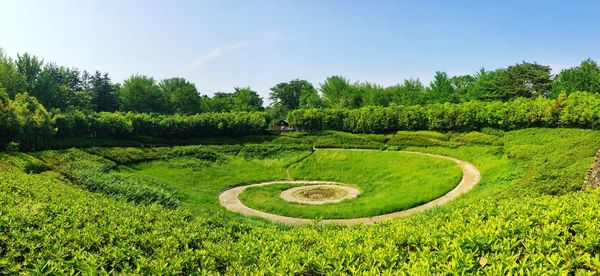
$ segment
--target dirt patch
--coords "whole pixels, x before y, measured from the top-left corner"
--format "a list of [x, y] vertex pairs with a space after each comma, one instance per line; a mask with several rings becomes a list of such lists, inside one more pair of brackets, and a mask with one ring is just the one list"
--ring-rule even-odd
[[359, 190], [348, 186], [337, 184], [318, 184], [314, 185], [309, 185], [291, 188], [281, 192], [280, 196], [283, 200], [303, 204], [320, 205], [324, 204], [337, 203], [349, 199], [355, 198], [360, 192]]
[[345, 195], [346, 193], [340, 190], [324, 188], [315, 188], [313, 189], [307, 189], [300, 191], [296, 192], [294, 195], [301, 198], [308, 200], [323, 200], [335, 198]]
[[597, 152], [596, 158], [594, 163], [588, 172], [585, 179], [584, 184], [584, 188], [596, 188], [600, 187], [600, 151]]

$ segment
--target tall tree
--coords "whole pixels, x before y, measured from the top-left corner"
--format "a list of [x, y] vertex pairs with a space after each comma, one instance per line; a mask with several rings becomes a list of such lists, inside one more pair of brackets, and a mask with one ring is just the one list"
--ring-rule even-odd
[[552, 92], [552, 96], [558, 96], [563, 91], [568, 94], [577, 91], [584, 91], [596, 93], [600, 93], [600, 68], [597, 62], [590, 59], [583, 60], [579, 66], [561, 70], [561, 71], [556, 77], [553, 82]]
[[444, 72], [437, 71], [435, 75], [434, 79], [430, 84], [427, 94], [427, 102], [436, 103], [444, 103], [448, 102], [453, 103], [457, 102], [457, 98], [451, 81], [447, 74]]
[[506, 92], [509, 81], [506, 69], [499, 69], [492, 71], [488, 71], [483, 68], [474, 76], [475, 80], [472, 85], [469, 86], [466, 98], [470, 100], [481, 100], [485, 101], [502, 100], [508, 99]]
[[12, 98], [18, 93], [26, 91], [27, 88], [25, 78], [19, 71], [15, 63], [12, 59], [7, 56], [0, 47], [0, 88], [4, 88], [5, 92]]
[[36, 56], [31, 55], [27, 53], [22, 54], [24, 55], [17, 55], [16, 65], [19, 72], [24, 76], [26, 84], [26, 90], [31, 92], [39, 75], [43, 69], [43, 60], [38, 59]]
[[362, 97], [362, 105], [379, 106], [387, 106], [394, 101], [394, 95], [392, 90], [385, 89], [381, 86], [367, 82], [363, 82], [365, 83], [356, 84], [356, 89], [358, 89], [360, 94]]
[[249, 87], [235, 87], [232, 95], [233, 103], [233, 109], [236, 111], [257, 111], [263, 109], [263, 101], [257, 92], [253, 90]]
[[452, 84], [457, 101], [461, 102], [464, 101], [468, 101], [469, 99], [469, 90], [474, 83], [475, 83], [476, 79], [474, 76], [470, 75], [462, 75], [460, 76], [453, 76], [450, 80]]
[[118, 96], [123, 110], [128, 111], [154, 113], [168, 113], [171, 111], [168, 98], [156, 83], [156, 82], [153, 78], [141, 75], [134, 75], [124, 81], [123, 85], [118, 92]]
[[89, 77], [89, 84], [85, 84], [90, 86], [88, 88], [91, 92], [92, 97], [91, 102], [93, 106], [95, 111], [106, 111], [111, 112], [117, 110], [119, 104], [117, 96], [117, 91], [115, 87], [112, 83], [107, 73], [102, 74], [98, 70], [93, 75]]
[[170, 100], [170, 103], [174, 112], [182, 114], [193, 114], [201, 112], [201, 99], [196, 86], [183, 78], [169, 78], [161, 81], [159, 85], [160, 87]]
[[350, 84], [349, 80], [343, 77], [339, 76], [332, 76], [327, 78], [325, 82], [321, 84], [320, 89], [322, 93], [325, 104], [330, 107], [357, 108], [362, 105], [362, 98], [359, 92], [354, 85]]
[[400, 86], [400, 84], [386, 88], [386, 90], [390, 90], [394, 97], [393, 103], [397, 105], [416, 105], [424, 103], [425, 92], [425, 88], [423, 84], [417, 79], [406, 79]]
[[522, 62], [522, 63], [510, 66], [505, 70], [508, 78], [508, 83], [504, 98], [506, 100], [512, 99], [518, 97], [523, 97], [546, 96], [550, 91], [552, 81], [551, 78], [551, 67], [542, 65], [535, 63]]
[[234, 110], [234, 102], [232, 93], [221, 92], [217, 92], [211, 97], [207, 97], [206, 100], [207, 112], [226, 112]]
[[280, 105], [287, 110], [293, 110], [302, 107], [309, 107], [313, 105], [319, 105], [318, 93], [312, 84], [305, 80], [295, 79], [288, 82], [280, 83], [271, 88], [271, 91], [269, 95], [270, 100], [273, 102], [273, 105]]

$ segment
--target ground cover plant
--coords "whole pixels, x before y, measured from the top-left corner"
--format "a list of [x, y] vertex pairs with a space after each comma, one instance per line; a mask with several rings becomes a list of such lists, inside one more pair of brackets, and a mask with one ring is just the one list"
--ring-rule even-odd
[[347, 218], [366, 217], [384, 214], [402, 210], [430, 201], [445, 194], [456, 186], [462, 177], [462, 173], [458, 167], [453, 161], [426, 156], [420, 156], [408, 153], [374, 151], [318, 150], [313, 154], [299, 163], [293, 165], [289, 170], [289, 174], [292, 179], [303, 180], [316, 180], [340, 182], [359, 189], [361, 193], [356, 199], [344, 201], [340, 203], [317, 206], [292, 203], [279, 198], [279, 192], [294, 187], [290, 184], [281, 184], [249, 188], [240, 195], [240, 200], [247, 206], [266, 212], [295, 217], [318, 219], [323, 218]]
[[[71, 154], [91, 159], [118, 173], [136, 176], [139, 169], [155, 166], [155, 175], [145, 176], [158, 180], [176, 179], [177, 173], [167, 174], [166, 159], [145, 160], [139, 164], [128, 158], [123, 166], [99, 154], [78, 150], [32, 153], [0, 153], [0, 271], [7, 274], [22, 273], [41, 274], [92, 273], [157, 274], [172, 273], [271, 274], [308, 274], [394, 273], [425, 274], [439, 273], [532, 274], [593, 274], [600, 269], [600, 242], [598, 238], [600, 193], [596, 190], [582, 191], [583, 178], [597, 150], [600, 132], [592, 130], [568, 129], [525, 129], [505, 133], [485, 131], [485, 135], [499, 139], [501, 143], [481, 143], [482, 139], [463, 139], [452, 145], [418, 146], [405, 145], [405, 149], [449, 155], [473, 163], [482, 172], [482, 180], [474, 190], [454, 201], [430, 211], [376, 225], [283, 227], [224, 212], [215, 199], [206, 194], [207, 203], [194, 205], [178, 192], [172, 193], [181, 202], [174, 209], [158, 204], [137, 203], [122, 197], [89, 191], [86, 186], [69, 179], [67, 170], [61, 168], [57, 154]], [[208, 161], [197, 168], [200, 172], [208, 166], [215, 166], [215, 174], [242, 182], [249, 178], [269, 179], [284, 176], [289, 166], [310, 155], [310, 150], [289, 152], [283, 155], [262, 159], [247, 159], [233, 151], [220, 153], [224, 158], [215, 162]], [[206, 187], [208, 195], [222, 184], [198, 181], [195, 188]], [[446, 134], [451, 142], [461, 134]], [[178, 156], [170, 159], [195, 158], [190, 156]], [[188, 174], [194, 170], [187, 168], [180, 173]], [[199, 172], [189, 179], [203, 177]], [[109, 149], [115, 161], [115, 149]], [[184, 186], [183, 176], [177, 182]], [[158, 171], [159, 162], [164, 171]]]

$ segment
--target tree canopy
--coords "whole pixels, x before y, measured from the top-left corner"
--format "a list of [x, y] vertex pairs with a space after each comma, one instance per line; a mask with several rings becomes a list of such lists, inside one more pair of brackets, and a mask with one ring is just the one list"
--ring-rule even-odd
[[[482, 69], [472, 74], [454, 76], [442, 71], [436, 71], [433, 80], [425, 85], [418, 79], [400, 79], [396, 85], [384, 86], [369, 82], [352, 81], [340, 75], [329, 76], [317, 87], [307, 80], [297, 78], [286, 82], [281, 82], [271, 87], [268, 96], [271, 104], [266, 108], [272, 116], [283, 117], [291, 111], [304, 108], [348, 108], [353, 109], [368, 106], [401, 106], [468, 102], [473, 101], [509, 101], [519, 98], [556, 98], [561, 93], [569, 94], [578, 91], [587, 91], [591, 93], [600, 93], [600, 67], [596, 61], [587, 58], [579, 66], [563, 69], [557, 76], [552, 76], [550, 67], [533, 62], [521, 62], [507, 67], [492, 70]], [[28, 53], [19, 54], [12, 60], [0, 48], [0, 94], [13, 101], [18, 94], [25, 92], [36, 99], [45, 109], [53, 114], [75, 110], [83, 112], [105, 112], [126, 111], [146, 113], [175, 114], [190, 114], [238, 111], [259, 111], [265, 109], [263, 99], [257, 91], [249, 87], [236, 87], [229, 91], [220, 91], [209, 96], [200, 94], [195, 84], [181, 77], [175, 77], [159, 80], [143, 75], [133, 75], [121, 83], [114, 83], [107, 73], [81, 71], [76, 68], [61, 66], [44, 60]]]

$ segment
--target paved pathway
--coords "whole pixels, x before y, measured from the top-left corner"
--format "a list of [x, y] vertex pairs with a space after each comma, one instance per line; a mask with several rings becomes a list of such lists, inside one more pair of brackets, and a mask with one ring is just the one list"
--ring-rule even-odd
[[325, 181], [282, 180], [278, 181], [263, 182], [259, 183], [236, 187], [226, 190], [220, 194], [219, 199], [221, 205], [230, 211], [239, 213], [246, 216], [254, 216], [263, 218], [278, 223], [293, 225], [316, 224], [338, 224], [342, 225], [365, 224], [371, 224], [391, 219], [405, 216], [441, 205], [456, 198], [460, 195], [472, 189], [480, 181], [480, 174], [474, 165], [468, 162], [451, 157], [440, 155], [420, 152], [406, 151], [398, 151], [405, 153], [422, 155], [451, 160], [457, 163], [463, 172], [463, 176], [459, 184], [452, 190], [446, 194], [436, 199], [424, 204], [411, 208], [405, 210], [377, 216], [347, 219], [327, 219], [318, 221], [309, 219], [297, 218], [267, 213], [254, 209], [248, 207], [241, 202], [237, 196], [249, 187], [263, 186], [281, 183], [288, 183], [302, 185], [320, 184], [345, 185], [341, 183]]

